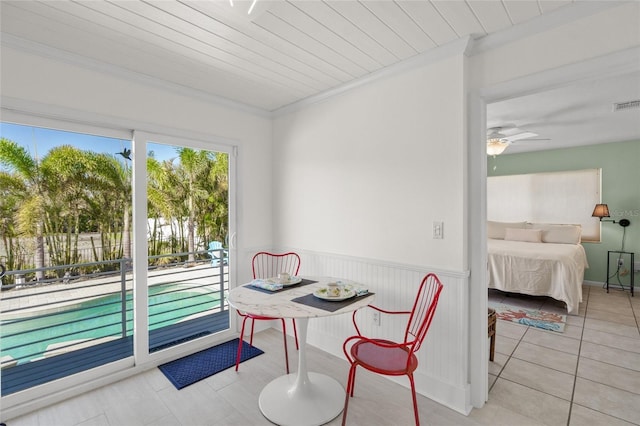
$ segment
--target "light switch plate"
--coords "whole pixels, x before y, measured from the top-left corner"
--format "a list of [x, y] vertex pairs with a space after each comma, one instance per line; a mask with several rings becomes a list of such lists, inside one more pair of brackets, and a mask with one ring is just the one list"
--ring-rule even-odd
[[443, 239], [443, 222], [439, 221], [434, 221], [433, 224], [433, 239]]

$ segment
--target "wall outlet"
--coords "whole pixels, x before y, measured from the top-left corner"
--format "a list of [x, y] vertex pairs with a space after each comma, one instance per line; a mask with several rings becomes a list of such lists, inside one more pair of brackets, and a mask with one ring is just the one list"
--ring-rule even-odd
[[381, 314], [379, 311], [375, 310], [373, 310], [373, 321], [375, 325], [380, 326], [381, 324]]
[[624, 260], [623, 258], [619, 258], [618, 261], [618, 266], [623, 266], [624, 264]]

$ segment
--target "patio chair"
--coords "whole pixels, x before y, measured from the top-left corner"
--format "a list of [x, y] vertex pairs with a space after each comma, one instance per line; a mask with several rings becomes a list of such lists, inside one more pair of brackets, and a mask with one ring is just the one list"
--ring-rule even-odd
[[[292, 277], [297, 276], [300, 266], [300, 258], [298, 254], [292, 252], [277, 254], [266, 252], [258, 252], [252, 259], [252, 264], [253, 278], [256, 279], [262, 278], [263, 279], [275, 277], [280, 273], [284, 272], [289, 273]], [[251, 328], [249, 344], [252, 345], [252, 341], [254, 330], [254, 326], [255, 320], [280, 320], [282, 324], [284, 343], [286, 370], [287, 374], [289, 374], [286, 325], [284, 318], [278, 318], [255, 315], [237, 311], [238, 315], [243, 318], [238, 348], [236, 363], [236, 372], [240, 364], [242, 345], [246, 321], [251, 319]], [[296, 349], [299, 349], [295, 320], [292, 319]]]
[[420, 425], [413, 372], [418, 368], [418, 359], [415, 354], [420, 348], [432, 321], [443, 285], [435, 274], [430, 273], [422, 279], [413, 307], [412, 311], [389, 311], [371, 305], [366, 306], [383, 314], [396, 315], [408, 315], [408, 321], [402, 342], [396, 342], [389, 340], [365, 337], [361, 333], [356, 321], [356, 315], [358, 311], [354, 312], [352, 318], [357, 334], [346, 339], [343, 345], [343, 350], [350, 365], [343, 413], [342, 426], [346, 423], [348, 404], [354, 393], [356, 370], [359, 365], [372, 372], [384, 375], [396, 376], [407, 375], [410, 381], [416, 425]]
[[211, 266], [215, 267], [220, 265], [221, 261], [226, 262], [222, 243], [218, 241], [213, 241], [209, 243], [208, 249], [208, 253], [211, 258]]

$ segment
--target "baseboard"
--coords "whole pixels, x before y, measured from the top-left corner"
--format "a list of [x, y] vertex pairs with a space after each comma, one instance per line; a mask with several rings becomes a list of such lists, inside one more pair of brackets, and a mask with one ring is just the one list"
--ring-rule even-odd
[[466, 384], [463, 388], [449, 383], [445, 383], [432, 376], [427, 375], [420, 373], [415, 373], [414, 377], [416, 385], [416, 392], [466, 416], [469, 415], [473, 407], [470, 402], [470, 385]]

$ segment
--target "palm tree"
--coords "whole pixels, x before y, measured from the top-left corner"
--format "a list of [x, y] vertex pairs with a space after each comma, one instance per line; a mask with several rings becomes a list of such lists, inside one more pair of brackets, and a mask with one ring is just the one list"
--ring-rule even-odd
[[162, 212], [166, 210], [165, 204], [166, 200], [159, 188], [163, 170], [161, 164], [153, 156], [151, 152], [146, 161], [147, 175], [147, 213], [149, 218], [153, 218], [153, 228], [149, 230], [150, 241], [149, 244], [149, 255], [155, 255], [160, 254], [160, 250], [157, 229], [159, 221], [162, 216]]
[[[157, 224], [168, 223], [172, 228], [172, 237], [177, 233], [173, 230], [174, 222], [178, 222], [181, 228], [181, 219], [184, 214], [182, 200], [184, 196], [184, 189], [175, 171], [173, 164], [173, 160], [167, 160], [160, 162], [150, 155], [147, 159], [147, 188], [148, 210], [149, 216], [154, 218], [154, 232], [151, 234], [154, 243], [153, 250], [153, 254], [161, 254], [162, 244], [157, 241], [157, 234], [155, 231]], [[171, 251], [175, 253], [175, 238], [171, 239]], [[178, 251], [185, 251], [181, 249]]]
[[195, 262], [195, 237], [196, 207], [200, 199], [206, 199], [208, 195], [203, 185], [209, 176], [209, 172], [213, 156], [211, 152], [204, 150], [196, 150], [189, 148], [179, 148], [178, 152], [180, 163], [177, 169], [178, 173], [184, 178], [182, 182], [184, 186], [187, 217], [187, 240], [188, 262]]
[[197, 228], [199, 236], [203, 241], [224, 241], [228, 233], [228, 155], [224, 153], [215, 153], [209, 163], [206, 177], [200, 180], [199, 185], [201, 190], [207, 195], [197, 199], [195, 208], [197, 217], [199, 221]]
[[208, 181], [211, 186], [209, 190], [208, 205], [204, 209], [210, 213], [204, 217], [210, 219], [213, 239], [218, 239], [223, 240], [228, 233], [228, 212], [229, 190], [229, 184], [228, 175], [229, 171], [228, 154], [224, 153], [216, 153], [215, 157], [215, 161], [210, 171], [210, 178]]
[[90, 194], [89, 184], [91, 163], [86, 152], [69, 145], [61, 145], [50, 150], [42, 160], [41, 167], [46, 176], [57, 176], [48, 183], [49, 198], [57, 200], [49, 206], [45, 224], [45, 232], [52, 261], [56, 264], [74, 264], [78, 262], [78, 243], [81, 232], [80, 216], [87, 210], [87, 199]]
[[[228, 177], [228, 158], [226, 154], [214, 153], [187, 148], [177, 148], [178, 158], [159, 162], [151, 154], [147, 160], [147, 172], [148, 178], [147, 193], [149, 205], [149, 215], [157, 222], [162, 218], [173, 226], [177, 223], [177, 229], [172, 229], [172, 235], [178, 235], [178, 244], [180, 251], [187, 251], [191, 253], [188, 257], [188, 262], [194, 261], [196, 246], [196, 231], [200, 241], [224, 240], [228, 227]], [[186, 239], [182, 234], [185, 218], [187, 231]], [[155, 234], [151, 233], [154, 242]], [[178, 248], [172, 246], [172, 251]]]
[[[38, 161], [32, 157], [25, 148], [6, 138], [0, 138], [0, 164], [4, 166], [12, 173], [14, 178], [19, 179], [24, 188], [21, 195], [21, 202], [16, 212], [17, 231], [22, 235], [35, 237], [35, 269], [44, 268], [44, 257], [45, 253], [44, 242], [44, 229], [45, 211], [48, 199], [46, 184], [49, 181], [42, 171]], [[36, 279], [41, 281], [44, 277], [44, 271], [39, 269], [36, 273]]]
[[21, 199], [26, 189], [22, 180], [4, 171], [0, 171], [0, 234], [2, 238], [3, 249], [0, 252], [6, 257], [5, 266], [10, 270], [14, 270], [22, 267], [18, 254], [20, 247], [19, 239], [17, 239], [17, 233], [14, 219]]
[[[114, 156], [103, 153], [85, 152], [91, 166], [90, 182], [93, 189], [94, 207], [107, 215], [103, 215], [102, 228], [103, 232], [120, 231], [121, 235], [122, 258], [131, 259], [131, 226], [132, 204], [131, 171], [125, 159], [123, 163]], [[114, 229], [112, 222], [113, 212], [122, 212], [121, 225]], [[106, 205], [110, 207], [105, 209]]]

